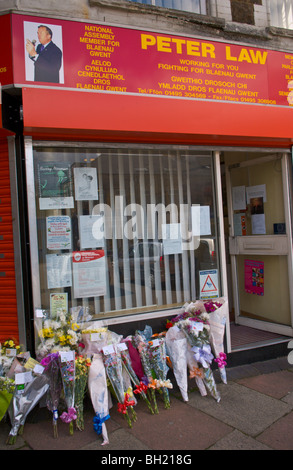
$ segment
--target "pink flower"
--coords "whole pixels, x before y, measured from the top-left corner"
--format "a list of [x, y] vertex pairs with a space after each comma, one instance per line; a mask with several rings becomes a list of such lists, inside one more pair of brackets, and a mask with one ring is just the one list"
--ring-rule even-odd
[[77, 416], [76, 411], [74, 407], [70, 407], [68, 410], [68, 412], [63, 412], [60, 417], [61, 420], [65, 423], [69, 423], [77, 418]]

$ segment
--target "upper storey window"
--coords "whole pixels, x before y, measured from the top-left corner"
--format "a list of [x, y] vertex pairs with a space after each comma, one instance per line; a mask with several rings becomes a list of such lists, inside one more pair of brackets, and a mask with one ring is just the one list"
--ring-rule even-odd
[[293, 5], [292, 0], [270, 0], [271, 25], [277, 27], [289, 29], [293, 29]]
[[129, 0], [138, 3], [147, 4], [165, 8], [186, 11], [201, 14], [207, 14], [206, 0]]

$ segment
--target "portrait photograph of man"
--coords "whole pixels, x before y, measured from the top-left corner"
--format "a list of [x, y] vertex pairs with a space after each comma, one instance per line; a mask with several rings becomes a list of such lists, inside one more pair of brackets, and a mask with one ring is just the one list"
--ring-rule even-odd
[[26, 65], [26, 80], [31, 81], [53, 83], [64, 83], [62, 44], [62, 30], [61, 26], [24, 22], [25, 47], [26, 55], [25, 63]]

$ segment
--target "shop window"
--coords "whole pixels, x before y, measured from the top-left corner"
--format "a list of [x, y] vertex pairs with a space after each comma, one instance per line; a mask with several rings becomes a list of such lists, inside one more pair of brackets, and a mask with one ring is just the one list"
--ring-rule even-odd
[[[35, 307], [50, 312], [60, 306], [75, 307], [84, 306], [93, 318], [106, 318], [180, 307], [186, 302], [200, 298], [200, 271], [210, 270], [218, 275], [217, 221], [213, 177], [213, 161], [211, 153], [188, 150], [143, 148], [79, 148], [49, 148], [40, 143], [33, 146], [33, 155], [35, 202], [29, 199], [30, 214], [35, 214], [35, 233], [31, 241], [32, 256], [39, 272], [33, 272], [33, 281], [40, 292], [35, 293]], [[221, 295], [219, 279], [212, 278], [215, 296]]]
[[185, 11], [207, 15], [207, 4], [206, 0], [128, 0], [137, 3], [152, 5], [165, 8]]
[[271, 25], [277, 27], [289, 29], [293, 29], [293, 5], [292, 0], [270, 0], [270, 5]]

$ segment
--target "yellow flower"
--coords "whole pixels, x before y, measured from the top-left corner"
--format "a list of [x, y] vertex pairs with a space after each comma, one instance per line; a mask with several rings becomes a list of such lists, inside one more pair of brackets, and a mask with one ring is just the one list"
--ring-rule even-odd
[[65, 345], [68, 340], [68, 336], [64, 335], [61, 335], [59, 338], [60, 343], [62, 344], [60, 345]]
[[77, 331], [80, 327], [77, 323], [72, 323], [71, 328], [73, 331]]
[[102, 327], [100, 328], [88, 330], [82, 330], [82, 334], [87, 334], [98, 333], [107, 332], [107, 327]]

